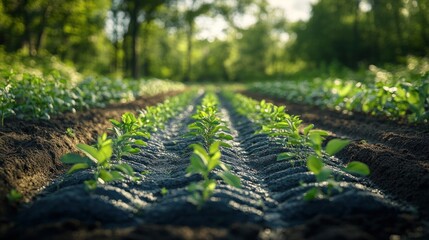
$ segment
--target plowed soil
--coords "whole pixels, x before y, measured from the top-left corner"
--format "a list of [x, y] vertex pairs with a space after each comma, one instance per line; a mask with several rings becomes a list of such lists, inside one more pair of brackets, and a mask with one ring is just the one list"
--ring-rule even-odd
[[[6, 195], [11, 189], [15, 189], [24, 195], [24, 200], [28, 201], [44, 186], [51, 180], [65, 171], [65, 168], [59, 159], [64, 153], [76, 150], [74, 147], [77, 143], [85, 143], [93, 141], [94, 137], [106, 130], [110, 125], [109, 119], [118, 119], [126, 111], [135, 111], [142, 109], [146, 106], [155, 104], [162, 101], [168, 97], [177, 94], [177, 92], [172, 92], [167, 94], [150, 97], [141, 97], [132, 102], [113, 104], [105, 108], [97, 108], [75, 113], [67, 113], [55, 117], [48, 121], [41, 120], [27, 121], [15, 119], [6, 119], [4, 128], [0, 126], [0, 222], [7, 222], [7, 215], [15, 213], [15, 209], [11, 205], [7, 203]], [[72, 128], [75, 136], [69, 136], [66, 132], [67, 128]]]
[[[336, 114], [339, 122], [337, 127], [331, 127], [322, 116], [328, 112], [320, 109], [316, 114], [311, 110], [298, 105], [294, 108], [287, 104], [290, 113], [297, 114], [300, 110], [304, 121], [314, 123], [317, 127], [331, 131], [333, 135], [354, 139], [354, 143], [338, 154], [337, 158], [325, 158], [325, 162], [332, 170], [343, 191], [335, 191], [333, 198], [307, 202], [302, 200], [302, 194], [315, 185], [315, 177], [305, 168], [305, 159], [295, 159], [291, 161], [277, 161], [276, 157], [280, 152], [290, 151], [307, 152], [306, 148], [285, 148], [264, 134], [254, 134], [256, 127], [251, 121], [235, 112], [226, 99], [221, 98], [220, 113], [234, 139], [228, 142], [233, 148], [222, 148], [222, 161], [231, 167], [231, 171], [240, 177], [243, 186], [240, 190], [219, 182], [212, 199], [199, 210], [187, 201], [188, 192], [186, 186], [200, 177], [185, 175], [192, 149], [188, 145], [198, 142], [198, 138], [184, 138], [188, 125], [194, 121], [192, 115], [201, 100], [200, 96], [169, 121], [164, 130], [152, 134], [147, 146], [142, 148], [141, 153], [123, 159], [138, 172], [147, 171], [140, 182], [120, 182], [100, 186], [93, 192], [85, 191], [82, 182], [92, 176], [89, 169], [70, 175], [61, 174], [64, 169], [57, 160], [46, 169], [55, 169], [46, 173], [45, 182], [58, 175], [31, 203], [22, 207], [12, 218], [4, 239], [205, 239], [425, 239], [429, 236], [426, 215], [427, 208], [422, 204], [428, 195], [420, 186], [410, 186], [408, 190], [401, 184], [414, 184], [424, 182], [428, 169], [408, 162], [427, 163], [427, 132], [423, 127], [416, 128], [410, 127], [406, 135], [406, 126], [395, 128], [394, 123], [381, 121], [376, 129], [391, 125], [389, 135], [400, 140], [379, 136], [383, 131], [360, 134], [358, 128], [361, 121], [368, 129], [372, 124], [361, 119], [352, 121], [353, 116]], [[370, 165], [372, 173], [370, 179], [352, 176], [341, 169], [344, 163], [353, 160], [364, 161]], [[67, 127], [74, 128], [77, 135], [88, 131], [70, 123], [64, 126], [64, 120], [58, 123], [57, 137], [64, 140]], [[415, 136], [426, 141], [408, 142], [399, 152], [394, 141], [402, 142], [403, 135], [409, 138]], [[38, 143], [48, 151], [46, 143], [50, 135], [44, 135], [43, 142]], [[399, 175], [418, 168], [423, 172], [412, 172], [413, 176]], [[84, 140], [79, 139], [66, 144], [71, 150], [75, 142]], [[162, 188], [168, 189], [167, 195], [160, 192]], [[100, 123], [110, 117], [99, 117]], [[348, 128], [339, 125], [355, 123]], [[125, 111], [121, 106], [113, 111]], [[88, 140], [95, 136], [88, 132]], [[143, 107], [131, 106], [128, 110]], [[108, 121], [100, 130], [108, 126]], [[403, 191], [395, 189], [395, 184]], [[404, 165], [413, 167], [404, 169]], [[399, 182], [392, 184], [392, 180]]]
[[371, 172], [370, 178], [377, 186], [398, 198], [413, 204], [418, 207], [421, 213], [425, 218], [429, 218], [429, 125], [408, 125], [395, 122], [390, 120], [358, 113], [350, 114], [344, 114], [340, 112], [313, 106], [293, 103], [252, 93], [246, 94], [260, 100], [264, 99], [280, 105], [286, 105], [288, 113], [301, 116], [304, 123], [313, 123], [318, 128], [332, 132], [332, 136], [350, 138], [353, 142], [336, 156], [345, 161], [362, 161], [369, 165]]

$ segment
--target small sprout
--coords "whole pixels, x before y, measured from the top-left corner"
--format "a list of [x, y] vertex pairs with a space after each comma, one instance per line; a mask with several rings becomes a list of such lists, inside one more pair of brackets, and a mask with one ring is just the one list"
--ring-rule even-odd
[[[320, 186], [314, 187], [306, 192], [304, 195], [304, 200], [323, 199], [321, 198], [330, 197], [333, 188], [342, 191], [338, 184], [333, 178], [332, 174], [332, 170], [326, 167], [320, 155], [310, 155], [307, 159], [307, 167], [316, 177], [316, 182], [321, 183], [328, 182], [326, 194]], [[353, 174], [365, 176], [369, 175], [370, 171], [367, 165], [361, 162], [357, 161], [353, 161], [348, 164], [344, 169], [345, 171]], [[326, 153], [331, 156], [335, 154], [340, 151], [347, 146], [351, 142], [348, 140], [337, 139], [333, 139], [328, 142], [325, 148]]]
[[162, 190], [160, 192], [162, 196], [164, 196], [168, 194], [168, 189], [164, 187], [160, 189]]
[[13, 189], [6, 195], [8, 196], [6, 196], [10, 204], [13, 204], [19, 202], [21, 199], [22, 201], [23, 195], [15, 189]]
[[188, 198], [189, 202], [195, 205], [200, 209], [204, 204], [212, 196], [217, 184], [215, 179], [210, 178], [211, 172], [216, 168], [220, 167], [223, 171], [216, 174], [227, 184], [239, 188], [241, 187], [241, 183], [240, 178], [230, 172], [228, 167], [220, 161], [221, 155], [220, 148], [220, 142], [214, 142], [209, 148], [209, 152], [206, 151], [203, 146], [196, 144], [190, 145], [195, 149], [190, 159], [190, 164], [187, 169], [187, 175], [198, 174], [203, 178], [203, 180], [195, 183], [194, 182], [188, 185], [188, 190], [191, 194]]
[[71, 128], [67, 128], [66, 131], [67, 136], [72, 137], [70, 138], [74, 138], [76, 135], [75, 136], [75, 131]]

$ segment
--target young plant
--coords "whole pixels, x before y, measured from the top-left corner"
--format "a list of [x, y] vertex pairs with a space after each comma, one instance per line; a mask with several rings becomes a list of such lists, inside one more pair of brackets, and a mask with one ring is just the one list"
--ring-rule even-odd
[[78, 144], [77, 147], [83, 154], [69, 153], [65, 155], [61, 158], [61, 161], [66, 164], [73, 164], [68, 173], [69, 174], [82, 170], [91, 168], [94, 169], [94, 179], [84, 181], [87, 190], [95, 190], [98, 184], [103, 184], [115, 181], [123, 180], [130, 177], [132, 180], [136, 180], [134, 170], [128, 164], [122, 163], [112, 163], [111, 159], [113, 151], [112, 146], [112, 139], [107, 138], [107, 134], [105, 133], [98, 138], [96, 146], [92, 146], [85, 144]]
[[197, 174], [201, 176], [203, 180], [191, 183], [188, 186], [188, 191], [192, 194], [188, 197], [188, 201], [195, 205], [200, 209], [204, 204], [204, 203], [210, 199], [213, 194], [217, 184], [216, 179], [211, 177], [214, 169], [219, 168], [222, 170], [216, 175], [222, 179], [225, 183], [234, 187], [241, 188], [241, 183], [239, 177], [231, 173], [228, 167], [220, 161], [221, 153], [219, 148], [221, 144], [218, 140], [209, 146], [209, 151], [207, 152], [205, 148], [199, 144], [194, 144], [190, 146], [194, 149], [190, 159], [190, 165], [187, 169], [187, 176]]
[[[316, 154], [310, 155], [307, 159], [307, 168], [316, 176], [316, 180], [319, 184], [318, 186], [314, 187], [307, 191], [304, 195], [304, 200], [308, 200], [328, 198], [331, 196], [333, 188], [341, 191], [341, 188], [338, 183], [334, 179], [332, 170], [330, 168], [326, 167], [323, 161], [321, 151], [315, 151]], [[370, 174], [369, 167], [365, 164], [361, 162], [357, 161], [351, 161], [343, 170], [352, 174], [363, 176], [366, 176]], [[331, 139], [328, 143], [325, 148], [325, 152], [330, 156], [332, 156], [347, 146], [350, 142], [349, 140], [335, 139]], [[322, 183], [327, 183], [327, 191], [325, 192], [321, 186]]]
[[110, 120], [113, 126], [111, 130], [115, 133], [115, 138], [113, 138], [113, 152], [119, 162], [124, 155], [131, 154], [136, 154], [140, 151], [139, 148], [133, 147], [133, 145], [138, 146], [145, 146], [146, 142], [138, 138], [144, 138], [149, 139], [151, 135], [147, 132], [141, 131], [142, 124], [140, 120], [134, 116], [134, 114], [127, 112], [122, 115], [122, 122], [112, 119]]
[[77, 135], [75, 135], [75, 131], [71, 128], [67, 128], [65, 133], [68, 134], [66, 135], [72, 138], [73, 138]]
[[1, 126], [4, 126], [4, 122], [5, 118], [9, 117], [15, 114], [15, 112], [13, 109], [15, 98], [14, 94], [11, 92], [12, 84], [8, 78], [4, 83], [0, 83], [0, 114]]
[[227, 143], [223, 140], [231, 140], [234, 138], [229, 134], [224, 133], [229, 130], [225, 125], [225, 124], [217, 114], [218, 108], [217, 109], [218, 100], [214, 93], [208, 93], [204, 99], [201, 106], [193, 117], [196, 121], [188, 126], [189, 131], [187, 135], [201, 137], [203, 145], [207, 148], [215, 141], [220, 141], [221, 146], [226, 147], [232, 147]]
[[14, 204], [22, 200], [23, 196], [20, 192], [15, 189], [13, 189], [6, 195], [8, 196], [6, 196], [10, 204]]

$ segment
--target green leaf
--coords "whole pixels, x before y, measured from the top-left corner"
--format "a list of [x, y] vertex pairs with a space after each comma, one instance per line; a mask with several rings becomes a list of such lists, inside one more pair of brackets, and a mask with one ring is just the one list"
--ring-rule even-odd
[[319, 182], [323, 182], [329, 179], [332, 173], [332, 170], [326, 167], [323, 167], [320, 171], [316, 176], [317, 181]]
[[364, 163], [357, 161], [352, 161], [346, 166], [345, 170], [350, 173], [354, 174], [363, 175], [361, 176], [366, 176], [370, 174], [370, 170], [368, 166]]
[[210, 159], [207, 165], [207, 170], [210, 171], [215, 168], [220, 164], [220, 158], [221, 154], [219, 151], [215, 153]]
[[64, 155], [60, 159], [62, 163], [66, 164], [70, 164], [83, 163], [91, 164], [93, 163], [89, 158], [81, 156], [81, 155], [73, 153], [69, 153]]
[[317, 175], [318, 174], [319, 174], [322, 169], [324, 166], [324, 165], [323, 161], [319, 158], [313, 155], [312, 155], [307, 158], [307, 166], [310, 171]]
[[86, 180], [85, 182], [84, 180], [85, 188], [88, 191], [92, 191], [96, 189], [97, 187], [97, 182], [94, 180]]
[[100, 169], [99, 176], [99, 181], [100, 179], [104, 181], [100, 181], [102, 182], [110, 182], [115, 180], [114, 176], [108, 171], [103, 169], [101, 171]]
[[325, 149], [326, 153], [332, 156], [333, 155], [340, 151], [348, 145], [350, 144], [350, 140], [335, 139], [331, 139], [327, 144]]
[[132, 167], [130, 165], [123, 163], [121, 164], [116, 164], [114, 167], [123, 173], [127, 175], [132, 176], [134, 175], [134, 171]]
[[220, 142], [219, 141], [215, 141], [217, 142], [212, 143], [209, 148], [209, 150], [210, 154], [214, 154], [215, 152], [219, 151]]
[[103, 162], [104, 158], [104, 156], [99, 153], [97, 149], [93, 147], [86, 144], [77, 144], [77, 148], [83, 152], [86, 156], [96, 163], [101, 162]]
[[193, 147], [194, 151], [194, 153], [198, 155], [204, 163], [205, 164], [207, 164], [210, 158], [208, 154], [204, 148], [202, 146], [198, 144], [192, 144], [191, 147]]
[[228, 148], [232, 148], [233, 147], [229, 144], [224, 142], [220, 142], [220, 146]]
[[314, 187], [310, 189], [304, 194], [304, 200], [308, 201], [316, 199], [319, 194], [319, 192], [318, 188]]
[[194, 154], [191, 155], [190, 161], [191, 163], [187, 170], [187, 173], [201, 173], [206, 171], [206, 166], [204, 162], [203, 161], [200, 156], [194, 153]]
[[90, 167], [89, 164], [85, 163], [77, 163], [75, 164], [71, 167], [67, 173], [67, 174], [71, 174], [77, 171], [84, 170], [84, 169], [88, 169]]
[[164, 187], [160, 189], [162, 190], [160, 191], [162, 196], [164, 196], [168, 194], [168, 189]]
[[296, 157], [296, 154], [291, 152], [286, 152], [279, 154], [277, 157], [277, 161], [288, 160]]
[[231, 135], [223, 133], [220, 133], [218, 136], [219, 139], [228, 140], [233, 140], [233, 137]]
[[23, 198], [23, 195], [15, 189], [13, 189], [6, 195], [8, 196], [6, 196], [9, 202], [11, 203], [15, 203], [19, 201]]
[[304, 135], [308, 135], [309, 131], [313, 129], [314, 128], [314, 124], [311, 124], [309, 125], [303, 129], [303, 131]]
[[225, 183], [229, 185], [237, 188], [241, 188], [241, 181], [239, 177], [235, 175], [228, 171], [225, 171], [218, 174], [223, 180]]
[[146, 146], [146, 142], [145, 142], [142, 140], [135, 140], [134, 143], [135, 145], [142, 146]]

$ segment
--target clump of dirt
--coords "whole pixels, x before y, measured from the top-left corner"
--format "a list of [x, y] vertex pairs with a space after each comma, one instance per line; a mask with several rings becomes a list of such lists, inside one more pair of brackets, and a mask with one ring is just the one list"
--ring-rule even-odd
[[369, 165], [371, 172], [370, 178], [378, 187], [395, 196], [418, 207], [423, 218], [429, 218], [429, 209], [427, 204], [429, 200], [429, 157], [429, 128], [428, 124], [420, 125], [409, 125], [392, 121], [387, 119], [366, 115], [361, 113], [345, 114], [340, 112], [313, 106], [293, 103], [253, 93], [246, 92], [245, 94], [259, 100], [265, 99], [279, 105], [286, 105], [288, 113], [300, 116], [304, 123], [313, 123], [318, 128], [330, 131], [338, 137], [345, 137], [354, 140], [352, 144], [336, 155], [345, 162], [354, 161], [362, 161]]
[[[147, 106], [155, 104], [162, 101], [168, 97], [178, 94], [180, 92], [170, 92], [170, 93], [149, 97], [141, 97], [132, 102], [112, 104], [104, 108], [96, 108], [75, 113], [70, 112], [57, 116], [50, 120], [41, 120], [25, 121], [17, 119], [8, 119], [4, 127], [0, 127], [0, 222], [8, 221], [6, 216], [14, 213], [16, 209], [11, 205], [7, 203], [6, 195], [11, 189], [15, 189], [24, 195], [24, 201], [28, 201], [43, 187], [52, 179], [65, 171], [65, 168], [59, 159], [63, 154], [75, 150], [76, 143], [91, 142], [99, 134], [106, 131], [110, 124], [109, 119], [118, 119], [125, 112], [130, 111], [134, 112]], [[73, 131], [68, 134], [66, 129], [70, 129]]]

